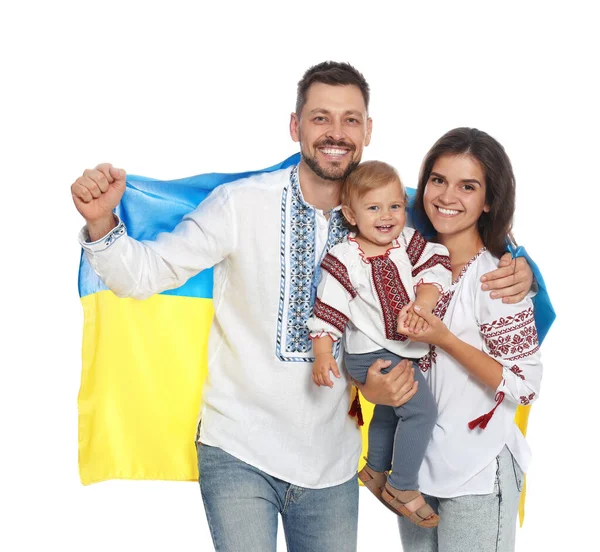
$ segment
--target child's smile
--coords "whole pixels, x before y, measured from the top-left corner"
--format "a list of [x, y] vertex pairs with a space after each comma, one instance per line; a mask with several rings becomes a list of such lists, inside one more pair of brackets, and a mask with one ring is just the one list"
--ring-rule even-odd
[[368, 256], [373, 256], [383, 254], [400, 234], [404, 227], [406, 221], [405, 210], [405, 200], [402, 188], [398, 181], [392, 180], [388, 184], [367, 191], [362, 197], [353, 197], [349, 208], [345, 208], [344, 213], [349, 222], [358, 228], [356, 239]]

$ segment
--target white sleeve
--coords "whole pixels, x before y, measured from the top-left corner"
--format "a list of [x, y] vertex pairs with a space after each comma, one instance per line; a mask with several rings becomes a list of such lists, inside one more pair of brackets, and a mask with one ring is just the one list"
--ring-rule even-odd
[[542, 367], [539, 342], [534, 319], [533, 304], [528, 298], [516, 304], [506, 304], [499, 300], [492, 300], [488, 293], [478, 289], [476, 296], [479, 328], [483, 341], [483, 350], [502, 365], [503, 378], [497, 389], [497, 393], [502, 393], [504, 398], [521, 405], [527, 405], [536, 400], [539, 394], [542, 376]]
[[325, 334], [329, 335], [333, 341], [340, 340], [350, 316], [349, 302], [357, 295], [351, 283], [346, 266], [336, 257], [329, 252], [324, 258], [321, 264], [321, 277], [314, 306], [313, 315], [308, 319], [307, 324], [311, 339], [321, 337]]
[[451, 267], [448, 250], [443, 245], [426, 241], [419, 232], [415, 231], [414, 232], [407, 247], [407, 253], [412, 266], [412, 275], [415, 286], [415, 292], [417, 286], [423, 284], [434, 284], [439, 289], [441, 293], [445, 291], [450, 287], [452, 279]]
[[237, 232], [234, 210], [227, 185], [217, 187], [194, 211], [184, 217], [172, 232], [161, 233], [152, 241], [138, 241], [128, 236], [124, 224], [120, 221], [115, 229], [98, 241], [90, 243], [86, 227], [81, 230], [79, 239], [93, 270], [117, 296], [141, 299], [162, 291], [179, 287], [199, 272], [216, 264], [235, 249]]

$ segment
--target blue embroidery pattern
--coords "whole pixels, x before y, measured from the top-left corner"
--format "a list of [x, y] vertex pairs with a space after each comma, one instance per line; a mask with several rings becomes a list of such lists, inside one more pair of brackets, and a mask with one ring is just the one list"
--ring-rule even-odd
[[[320, 262], [329, 249], [344, 239], [348, 231], [343, 225], [342, 216], [339, 210], [331, 213], [329, 221], [328, 236], [325, 249], [316, 259], [315, 209], [303, 201], [300, 191], [296, 165], [290, 175], [290, 185], [284, 189], [282, 196], [282, 213], [280, 250], [281, 272], [277, 344], [277, 355], [280, 360], [287, 362], [313, 362], [315, 358], [306, 355], [312, 348], [306, 323], [312, 312], [320, 275]], [[335, 356], [339, 351], [339, 341], [336, 345]], [[285, 244], [289, 236], [289, 245]]]

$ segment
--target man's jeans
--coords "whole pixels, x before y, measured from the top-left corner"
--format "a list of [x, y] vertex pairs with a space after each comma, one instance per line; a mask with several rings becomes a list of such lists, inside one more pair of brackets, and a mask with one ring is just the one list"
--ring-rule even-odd
[[201, 493], [214, 546], [217, 552], [276, 552], [278, 514], [281, 514], [288, 552], [356, 552], [358, 509], [358, 484], [356, 476], [344, 484], [322, 489], [309, 489], [296, 486], [271, 476], [254, 467], [247, 464], [216, 447], [198, 444], [198, 460]]
[[513, 552], [515, 548], [516, 521], [524, 473], [505, 446], [496, 459], [497, 472], [493, 493], [483, 495], [467, 495], [454, 498], [438, 498], [422, 495], [440, 517], [440, 522], [436, 529], [419, 528], [401, 516], [398, 520], [404, 552]]

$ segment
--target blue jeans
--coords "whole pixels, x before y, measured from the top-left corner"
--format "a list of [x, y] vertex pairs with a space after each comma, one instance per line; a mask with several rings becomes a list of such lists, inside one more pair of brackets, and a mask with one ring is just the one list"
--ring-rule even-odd
[[199, 481], [207, 519], [216, 552], [276, 552], [278, 515], [281, 514], [288, 552], [355, 552], [357, 547], [358, 485], [356, 476], [344, 484], [322, 489], [309, 489], [296, 486], [271, 476], [216, 447], [199, 443], [198, 450]]
[[506, 446], [496, 458], [497, 470], [493, 493], [484, 495], [466, 495], [453, 498], [439, 498], [423, 495], [427, 502], [440, 517], [439, 525], [434, 529], [420, 528], [402, 517], [398, 519], [402, 543], [402, 549], [407, 552], [514, 552], [515, 545], [516, 522], [521, 491], [523, 483], [523, 472]]

